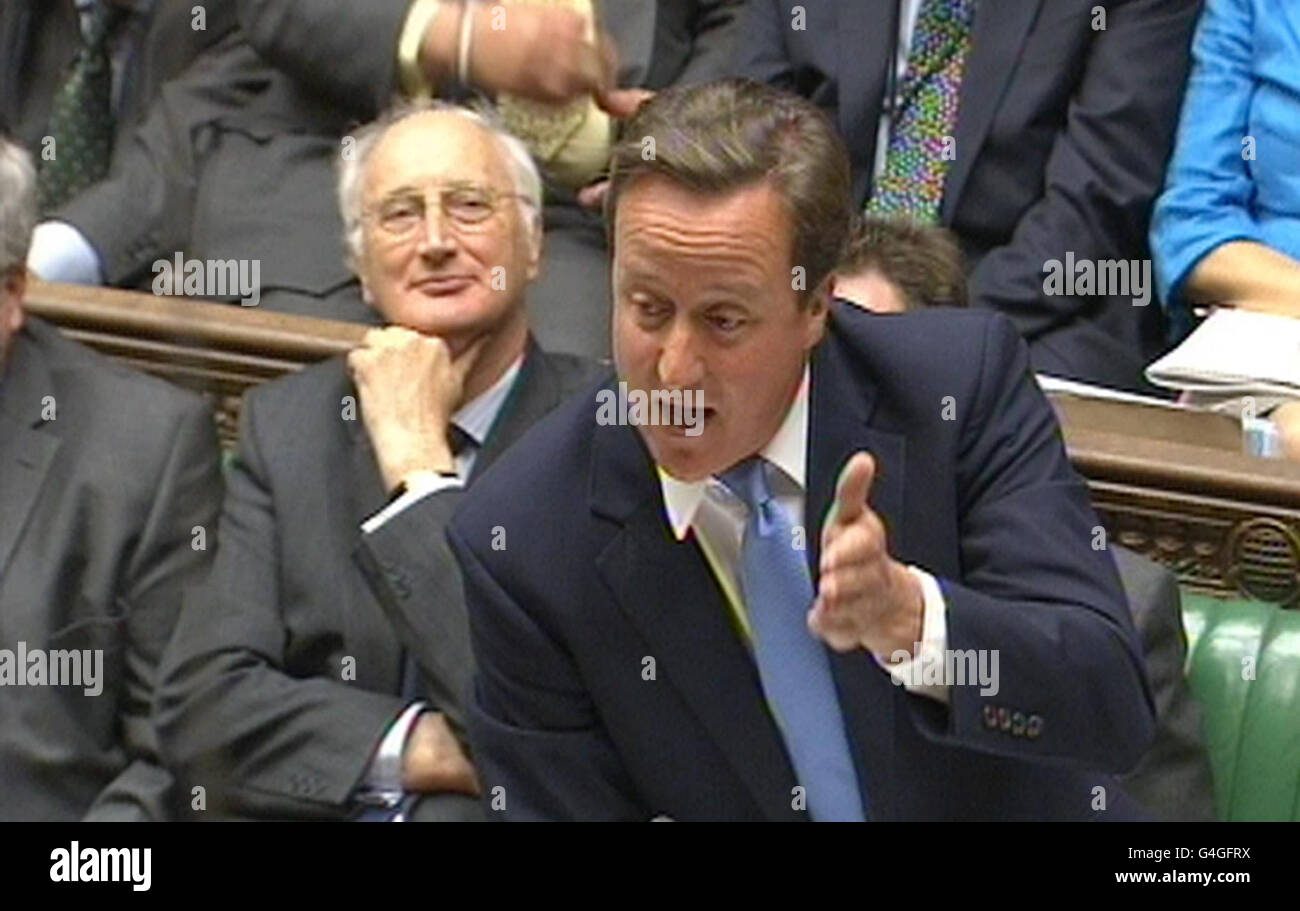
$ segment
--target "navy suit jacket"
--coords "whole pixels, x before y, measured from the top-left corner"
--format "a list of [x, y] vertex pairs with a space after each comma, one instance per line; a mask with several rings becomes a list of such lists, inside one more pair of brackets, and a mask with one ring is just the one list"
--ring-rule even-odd
[[[1147, 235], [1152, 204], [1162, 185], [1185, 85], [1191, 38], [1202, 3], [1197, 0], [986, 0], [979, 5], [961, 87], [953, 160], [946, 177], [940, 222], [957, 234], [969, 263], [972, 301], [1008, 315], [1028, 340], [1034, 369], [1109, 386], [1147, 389], [1141, 370], [1164, 350], [1164, 328], [1158, 304], [1134, 308], [1132, 294], [1082, 296], [1044, 293], [1045, 264], [1052, 260], [1150, 260]], [[897, 0], [752, 0], [745, 7], [736, 44], [738, 73], [795, 91], [822, 107], [843, 136], [852, 160], [854, 201], [864, 202], [869, 194]], [[796, 7], [806, 10], [802, 30], [793, 29]], [[1105, 29], [1099, 29], [1098, 7], [1106, 8]]]
[[[1092, 548], [1097, 522], [1084, 484], [1069, 465], [1054, 413], [1028, 372], [1026, 350], [1009, 321], [989, 313], [942, 311], [883, 316], [836, 304], [826, 337], [812, 352], [807, 506], [810, 567], [817, 573], [820, 528], [843, 463], [857, 450], [872, 451], [879, 468], [868, 499], [887, 527], [891, 554], [937, 576], [946, 600], [949, 649], [999, 649], [999, 692], [984, 698], [976, 686], [953, 686], [949, 707], [896, 686], [868, 652], [832, 654], [832, 667], [857, 769], [876, 819], [1116, 819], [1141, 815], [1111, 776], [1135, 766], [1153, 737], [1153, 705], [1136, 635], [1110, 553]], [[463, 569], [477, 672], [468, 725], [485, 797], [506, 819], [796, 819], [793, 768], [762, 695], [755, 665], [730, 623], [723, 595], [692, 536], [679, 543], [670, 531], [652, 461], [634, 427], [596, 425], [595, 388], [554, 412], [484, 475], [449, 527], [448, 536]]]

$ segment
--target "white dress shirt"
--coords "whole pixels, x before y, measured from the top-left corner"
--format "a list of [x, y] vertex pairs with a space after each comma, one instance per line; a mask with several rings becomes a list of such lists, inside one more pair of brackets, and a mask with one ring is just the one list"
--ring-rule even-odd
[[[902, 83], [908, 60], [911, 42], [922, 0], [899, 0], [899, 37], [895, 65], [895, 96]], [[892, 126], [891, 110], [894, 99], [885, 98], [878, 128], [873, 169], [873, 181], [879, 178], [884, 170]]]
[[[697, 482], [684, 482], [658, 470], [667, 518], [678, 541], [692, 530], [724, 589], [742, 599], [740, 580], [741, 545], [748, 514], [747, 505], [716, 476]], [[807, 367], [795, 398], [777, 432], [759, 454], [778, 470], [772, 472], [771, 492], [796, 529], [803, 527], [805, 515], [810, 372]], [[890, 665], [888, 656], [872, 655], [898, 683], [913, 691], [946, 703], [949, 695], [947, 685], [922, 684], [913, 667], [917, 661], [933, 661], [946, 648], [946, 605], [936, 579], [917, 567], [908, 567], [921, 582], [924, 598], [921, 650], [908, 660]], [[821, 529], [804, 529], [805, 543], [820, 535]]]

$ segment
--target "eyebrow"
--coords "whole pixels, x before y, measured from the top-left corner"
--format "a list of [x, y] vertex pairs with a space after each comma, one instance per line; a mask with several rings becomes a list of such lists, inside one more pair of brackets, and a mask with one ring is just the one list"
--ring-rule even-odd
[[[386, 199], [404, 195], [418, 195], [423, 193], [424, 187], [414, 184], [403, 184], [384, 194], [380, 198]], [[457, 180], [441, 181], [439, 189], [477, 189], [486, 188], [486, 184], [464, 179]]]
[[[720, 284], [716, 283], [698, 284], [697, 286], [702, 295], [723, 293], [743, 298], [758, 295], [764, 290], [760, 286], [748, 281], [741, 280], [736, 284]], [[621, 271], [620, 280], [627, 283], [645, 282], [651, 284], [658, 284], [659, 276], [658, 271], [637, 266], [625, 266]], [[719, 304], [731, 304], [731, 301], [716, 301], [708, 306]]]

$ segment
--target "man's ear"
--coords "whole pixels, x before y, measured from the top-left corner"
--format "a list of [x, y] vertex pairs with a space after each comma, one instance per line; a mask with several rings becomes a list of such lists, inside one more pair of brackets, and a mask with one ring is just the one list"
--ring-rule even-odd
[[25, 318], [23, 304], [27, 287], [27, 273], [24, 267], [19, 266], [4, 274], [3, 284], [0, 288], [0, 316], [7, 334], [16, 333], [21, 329]]
[[826, 322], [828, 316], [831, 297], [832, 277], [828, 277], [809, 293], [809, 297], [803, 303], [807, 319], [806, 324], [805, 349], [810, 350], [818, 344], [824, 335]]
[[536, 280], [541, 271], [541, 263], [544, 241], [544, 230], [541, 213], [530, 209], [528, 211], [528, 255], [526, 265], [526, 274], [528, 282]]

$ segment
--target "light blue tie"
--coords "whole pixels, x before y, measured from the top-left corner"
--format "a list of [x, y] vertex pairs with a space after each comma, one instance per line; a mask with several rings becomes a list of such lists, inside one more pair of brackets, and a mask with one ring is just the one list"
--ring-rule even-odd
[[813, 588], [803, 549], [796, 549], [791, 521], [769, 491], [763, 459], [753, 456], [719, 477], [746, 504], [749, 512], [742, 540], [741, 587], [754, 639], [754, 650], [764, 693], [782, 731], [800, 785], [805, 788], [809, 813], [814, 821], [864, 821], [864, 809], [826, 649], [807, 629], [806, 616], [813, 600]]

